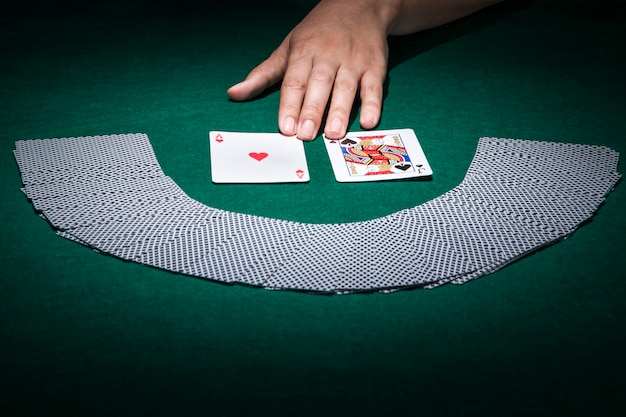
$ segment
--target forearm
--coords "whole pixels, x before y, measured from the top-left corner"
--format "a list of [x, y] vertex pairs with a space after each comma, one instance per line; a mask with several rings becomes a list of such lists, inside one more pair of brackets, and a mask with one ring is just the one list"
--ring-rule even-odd
[[337, 15], [347, 19], [356, 18], [363, 12], [368, 12], [379, 17], [381, 25], [387, 28], [387, 35], [404, 35], [417, 32], [444, 24], [466, 16], [493, 4], [499, 3], [504, 0], [321, 0], [322, 6], [331, 6], [334, 10], [338, 11]]
[[401, 6], [395, 20], [390, 24], [389, 34], [394, 35], [402, 35], [416, 32], [438, 26], [458, 19], [469, 15], [488, 6], [501, 2], [503, 0], [398, 0]]

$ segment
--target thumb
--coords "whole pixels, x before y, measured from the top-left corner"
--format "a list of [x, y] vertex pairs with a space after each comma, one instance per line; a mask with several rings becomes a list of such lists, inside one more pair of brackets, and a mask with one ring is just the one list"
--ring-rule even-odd
[[244, 81], [239, 82], [228, 89], [227, 93], [232, 100], [241, 101], [250, 99], [258, 95], [269, 87], [280, 81], [284, 76], [287, 66], [287, 54], [289, 42], [289, 35], [274, 52], [269, 57], [250, 72]]

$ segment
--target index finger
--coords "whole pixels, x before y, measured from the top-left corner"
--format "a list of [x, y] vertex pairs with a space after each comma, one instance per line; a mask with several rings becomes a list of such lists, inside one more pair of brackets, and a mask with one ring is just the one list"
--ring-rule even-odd
[[279, 130], [286, 135], [295, 135], [299, 124], [300, 112], [307, 88], [309, 75], [310, 75], [312, 63], [309, 59], [303, 58], [290, 62], [284, 75], [281, 87], [278, 117]]

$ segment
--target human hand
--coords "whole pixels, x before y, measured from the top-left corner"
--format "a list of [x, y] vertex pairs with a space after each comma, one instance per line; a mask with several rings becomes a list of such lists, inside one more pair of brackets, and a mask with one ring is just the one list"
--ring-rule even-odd
[[328, 110], [324, 132], [328, 138], [335, 139], [345, 136], [354, 102], [358, 94], [361, 102], [360, 123], [364, 129], [374, 128], [379, 120], [382, 106], [383, 88], [387, 67], [387, 32], [391, 14], [376, 1], [328, 0], [319, 3], [287, 36], [269, 58], [252, 70], [244, 81], [231, 87], [228, 91], [230, 98], [237, 101], [249, 99], [259, 94], [268, 87], [282, 80], [278, 120], [279, 131], [286, 135], [294, 135], [303, 140], [312, 140], [317, 136], [326, 108]]
[[232, 100], [241, 101], [253, 98], [272, 85], [282, 80], [278, 120], [279, 131], [286, 135], [294, 135], [303, 140], [312, 140], [317, 136], [325, 112], [328, 108], [324, 133], [330, 140], [344, 137], [355, 100], [358, 94], [361, 102], [360, 123], [363, 129], [372, 129], [378, 124], [381, 113], [384, 81], [386, 77], [388, 52], [387, 35], [403, 35], [434, 27], [460, 18], [502, 0], [451, 0], [443, 2], [428, 0], [322, 0], [287, 36], [271, 56], [251, 71], [245, 80], [228, 89], [228, 94]]

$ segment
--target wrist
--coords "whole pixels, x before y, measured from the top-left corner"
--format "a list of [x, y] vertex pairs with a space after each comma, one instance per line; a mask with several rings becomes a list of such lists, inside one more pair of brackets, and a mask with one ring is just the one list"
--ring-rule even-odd
[[[365, 22], [374, 23], [377, 28], [384, 31], [386, 35], [391, 34], [400, 20], [404, 2], [403, 0], [322, 0], [317, 4], [323, 9], [328, 9], [326, 6], [330, 7], [334, 15], [357, 22]], [[363, 19], [364, 15], [368, 17]]]
[[386, 29], [386, 34], [389, 35], [394, 33], [401, 19], [402, 13], [403, 15], [404, 4], [403, 0], [370, 0], [369, 2], [375, 13], [379, 18], [383, 27]]

